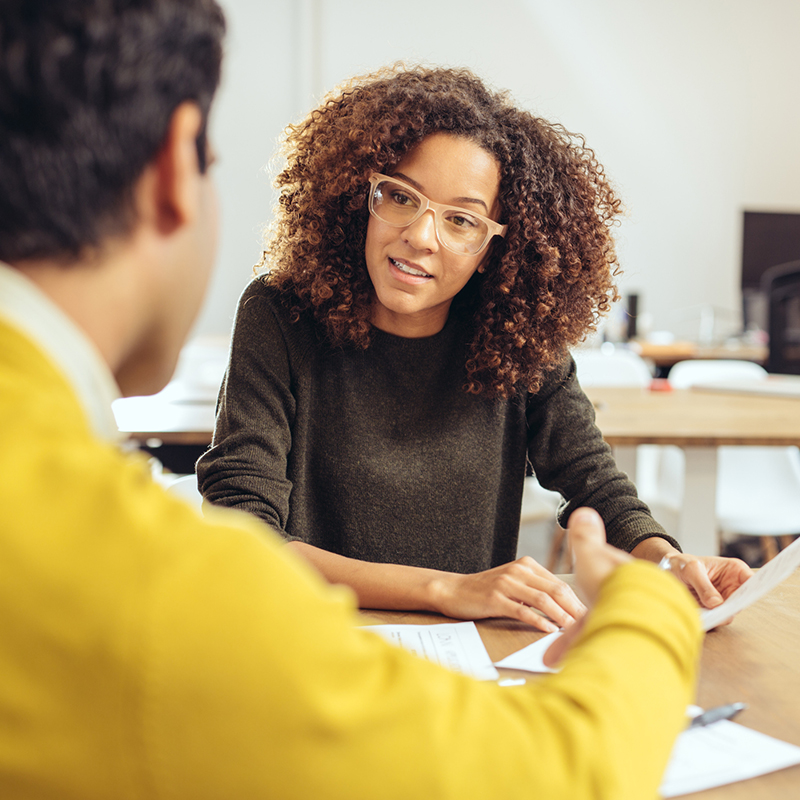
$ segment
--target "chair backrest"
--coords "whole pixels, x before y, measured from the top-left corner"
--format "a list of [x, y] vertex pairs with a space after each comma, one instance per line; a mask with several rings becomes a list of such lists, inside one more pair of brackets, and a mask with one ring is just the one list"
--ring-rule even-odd
[[[800, 531], [800, 502], [794, 501], [800, 492], [800, 455], [795, 447], [721, 446], [718, 450], [717, 494], [716, 499], [718, 527], [725, 532], [758, 536], [788, 534]], [[717, 381], [766, 380], [768, 373], [764, 368], [751, 362], [732, 360], [697, 360], [680, 362], [673, 366], [669, 374], [670, 383], [676, 388], [688, 388], [699, 383], [711, 384]], [[659, 467], [659, 485], [662, 494], [673, 497], [682, 494], [683, 456], [677, 449], [665, 448]]]
[[183, 499], [198, 510], [202, 509], [203, 498], [197, 486], [197, 479], [195, 473], [177, 478], [166, 486], [167, 491]]
[[619, 348], [604, 348], [599, 349], [579, 348], [572, 351], [572, 355], [576, 363], [578, 381], [583, 386], [634, 386], [645, 387], [650, 385], [652, 375], [646, 362], [639, 356], [631, 351]]
[[762, 277], [761, 288], [767, 299], [768, 315], [769, 351], [767, 363], [767, 370], [773, 373], [800, 374], [800, 259], [775, 266], [765, 271]]
[[747, 361], [730, 359], [710, 360], [697, 359], [677, 362], [669, 371], [669, 382], [673, 388], [688, 388], [699, 383], [706, 383], [723, 382], [742, 379], [747, 380], [762, 380], [767, 378], [767, 371], [758, 364]]
[[229, 337], [197, 337], [186, 344], [182, 349], [171, 383], [172, 388], [180, 387], [181, 394], [185, 394], [192, 400], [206, 399], [212, 401], [216, 400], [227, 366], [229, 347]]
[[[637, 353], [607, 343], [598, 349], [586, 348], [577, 348], [571, 352], [576, 363], [577, 379], [582, 387], [648, 387], [652, 380], [652, 375], [646, 362]], [[637, 463], [636, 474], [630, 476], [637, 486], [646, 493], [655, 480], [657, 465], [657, 453], [653, 446], [646, 445], [637, 447]]]

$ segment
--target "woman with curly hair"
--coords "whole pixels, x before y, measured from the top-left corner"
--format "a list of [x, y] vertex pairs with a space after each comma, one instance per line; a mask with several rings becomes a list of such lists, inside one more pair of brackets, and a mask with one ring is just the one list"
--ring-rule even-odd
[[238, 310], [228, 370], [221, 390], [213, 446], [198, 462], [198, 483], [209, 502], [244, 509], [264, 518], [331, 581], [352, 586], [362, 607], [432, 610], [457, 618], [509, 616], [548, 631], [580, 617], [585, 608], [568, 587], [528, 556], [516, 559], [523, 482], [528, 470], [565, 498], [562, 521], [578, 506], [591, 506], [601, 513], [612, 545], [657, 562], [667, 556], [704, 604], [715, 605], [750, 574], [743, 562], [686, 556], [652, 517], [626, 476], [619, 472], [594, 422], [593, 408], [577, 383], [569, 349], [583, 339], [617, 296], [613, 280], [617, 265], [612, 230], [621, 206], [593, 153], [579, 137], [513, 106], [505, 94], [495, 93], [467, 70], [393, 68], [349, 83], [288, 132], [277, 217], [262, 263], [264, 270], [243, 293]]

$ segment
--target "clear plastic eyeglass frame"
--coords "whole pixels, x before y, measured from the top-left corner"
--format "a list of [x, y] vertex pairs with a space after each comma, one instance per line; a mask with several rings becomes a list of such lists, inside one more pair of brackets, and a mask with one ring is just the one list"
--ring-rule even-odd
[[[436, 236], [441, 245], [452, 252], [462, 255], [476, 255], [483, 250], [494, 236], [504, 237], [508, 227], [475, 212], [466, 210], [462, 207], [445, 205], [433, 202], [411, 185], [399, 179], [374, 172], [370, 177], [369, 208], [370, 213], [386, 225], [399, 228], [410, 226], [430, 209], [434, 215]], [[379, 214], [375, 207], [375, 200], [380, 184], [387, 182], [402, 188], [410, 196], [419, 200], [415, 213], [407, 219], [400, 221], [393, 221]], [[454, 242], [447, 243], [448, 236], [442, 224], [446, 212], [455, 212], [456, 216], [466, 217], [476, 220], [485, 227], [485, 233], [482, 238], [464, 242], [460, 249]]]

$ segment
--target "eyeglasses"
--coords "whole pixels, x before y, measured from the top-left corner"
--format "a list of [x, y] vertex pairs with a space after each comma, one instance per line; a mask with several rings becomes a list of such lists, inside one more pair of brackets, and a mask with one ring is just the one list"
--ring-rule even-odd
[[376, 173], [370, 176], [369, 212], [376, 218], [393, 227], [408, 227], [430, 209], [434, 214], [436, 237], [442, 246], [455, 253], [463, 255], [474, 255], [480, 253], [495, 235], [504, 236], [508, 227], [479, 214], [467, 211], [463, 208], [434, 203], [410, 185], [400, 180]]

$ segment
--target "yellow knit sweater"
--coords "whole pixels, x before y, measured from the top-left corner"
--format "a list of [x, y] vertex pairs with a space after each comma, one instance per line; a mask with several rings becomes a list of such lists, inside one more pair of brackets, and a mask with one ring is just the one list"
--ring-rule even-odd
[[693, 689], [701, 636], [696, 608], [674, 579], [645, 563], [622, 567], [608, 580], [581, 641], [557, 674], [516, 689], [475, 682], [418, 659], [357, 628], [351, 593], [326, 586], [253, 519], [215, 508], [205, 520], [152, 482], [144, 461], [123, 456], [114, 445], [95, 439], [74, 393], [58, 369], [18, 330], [0, 323], [0, 797], [17, 798], [115, 798], [348, 798], [615, 798], [653, 798]]

